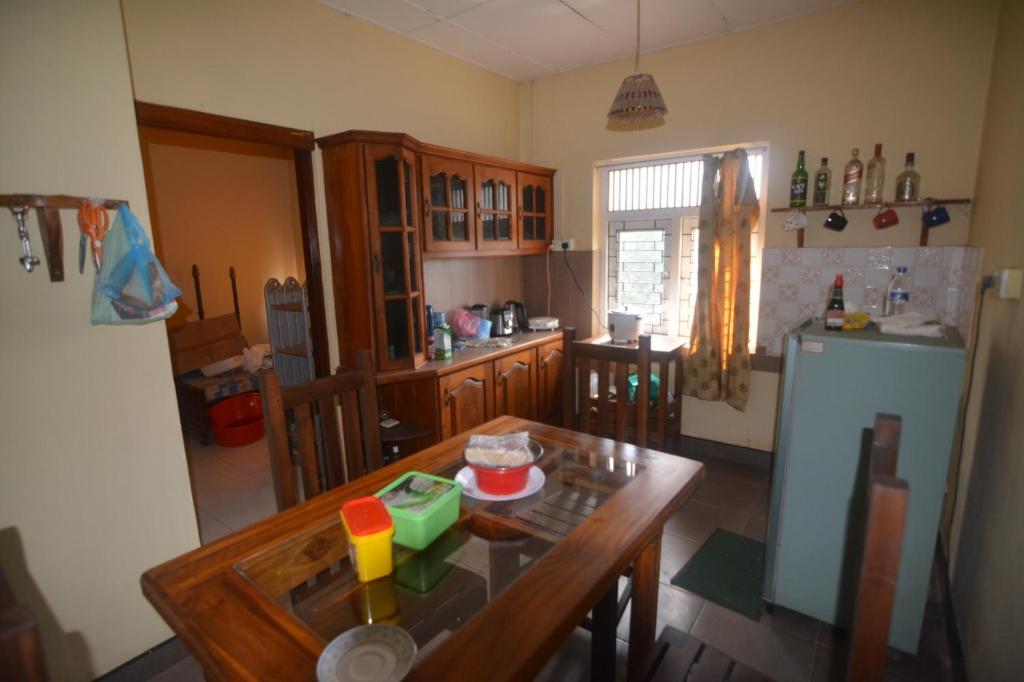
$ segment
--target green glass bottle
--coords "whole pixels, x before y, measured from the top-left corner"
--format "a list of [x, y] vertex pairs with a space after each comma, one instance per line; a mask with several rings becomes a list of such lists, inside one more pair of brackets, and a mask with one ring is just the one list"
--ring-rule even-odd
[[799, 153], [797, 168], [792, 176], [791, 185], [791, 192], [789, 206], [792, 208], [804, 208], [807, 204], [808, 178], [808, 174], [805, 167], [805, 153], [802, 149]]

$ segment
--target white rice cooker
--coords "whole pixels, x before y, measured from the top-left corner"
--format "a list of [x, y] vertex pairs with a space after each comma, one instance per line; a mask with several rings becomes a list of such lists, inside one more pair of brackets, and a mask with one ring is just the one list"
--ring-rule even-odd
[[644, 315], [640, 313], [634, 313], [627, 310], [611, 311], [608, 314], [608, 330], [613, 344], [627, 344], [637, 342], [640, 334]]

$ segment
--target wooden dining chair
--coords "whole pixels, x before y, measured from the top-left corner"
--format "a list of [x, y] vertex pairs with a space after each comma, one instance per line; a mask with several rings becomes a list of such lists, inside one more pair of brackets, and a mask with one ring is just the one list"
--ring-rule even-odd
[[[301, 384], [282, 388], [275, 372], [268, 372], [261, 376], [260, 385], [277, 502], [279, 511], [295, 505], [300, 499], [299, 484], [295, 474], [295, 463], [300, 469], [303, 498], [308, 499], [383, 466], [380, 432], [372, 354], [366, 349], [356, 355], [357, 369], [339, 369], [336, 374]], [[337, 408], [341, 410], [341, 433], [339, 438]], [[289, 431], [289, 423], [294, 424], [294, 431]]]
[[[875, 418], [868, 458], [868, 474], [866, 480], [866, 513], [854, 611], [845, 677], [850, 682], [873, 682], [885, 679], [885, 666], [889, 648], [888, 643], [909, 495], [908, 482], [895, 477], [901, 426], [901, 417], [880, 413]], [[667, 626], [656, 644], [647, 680], [654, 682], [680, 682], [697, 679], [722, 682], [769, 679], [690, 636]]]
[[[575, 341], [575, 328], [566, 328], [564, 332], [563, 387], [563, 426], [569, 429], [644, 446], [648, 444], [650, 400], [640, 398], [650, 396], [651, 335], [640, 335], [637, 349]], [[637, 376], [636, 400], [628, 400], [628, 376], [634, 372]], [[591, 389], [591, 373], [598, 375], [596, 396]], [[660, 391], [667, 394], [668, 387], [664, 386]]]

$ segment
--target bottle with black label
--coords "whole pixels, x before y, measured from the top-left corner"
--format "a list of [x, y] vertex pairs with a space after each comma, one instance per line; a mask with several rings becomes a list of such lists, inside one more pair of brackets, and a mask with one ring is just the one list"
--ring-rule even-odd
[[825, 329], [831, 331], [842, 331], [844, 322], [843, 286], [844, 282], [842, 274], [837, 274], [833, 285], [831, 297], [828, 304], [825, 317]]
[[792, 176], [791, 183], [791, 194], [789, 204], [791, 208], [804, 208], [807, 204], [808, 176], [805, 166], [805, 153], [802, 149], [799, 153], [797, 168]]
[[813, 206], [824, 206], [829, 205], [831, 180], [831, 171], [828, 167], [828, 158], [824, 156], [821, 160], [821, 167], [815, 172], [814, 179], [813, 202]]

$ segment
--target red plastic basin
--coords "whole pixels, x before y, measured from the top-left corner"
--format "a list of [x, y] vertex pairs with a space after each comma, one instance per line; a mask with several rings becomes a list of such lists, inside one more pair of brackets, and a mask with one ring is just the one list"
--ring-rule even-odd
[[225, 399], [211, 406], [208, 412], [215, 441], [221, 446], [232, 447], [246, 445], [257, 441], [264, 436], [265, 431], [261, 400], [258, 391], [242, 394]]
[[478, 489], [483, 492], [494, 495], [508, 495], [520, 492], [527, 486], [529, 471], [534, 464], [530, 463], [519, 467], [503, 468], [493, 468], [469, 464], [475, 474]]

